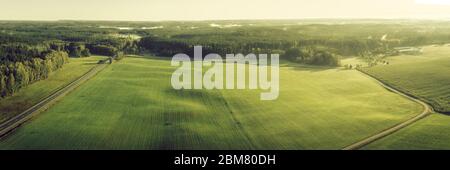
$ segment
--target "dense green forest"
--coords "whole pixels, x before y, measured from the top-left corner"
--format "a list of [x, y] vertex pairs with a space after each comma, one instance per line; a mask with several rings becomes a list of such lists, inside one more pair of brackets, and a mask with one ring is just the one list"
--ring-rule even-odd
[[155, 54], [165, 56], [171, 56], [180, 52], [191, 54], [193, 45], [202, 45], [206, 55], [210, 52], [221, 54], [232, 53], [279, 53], [285, 59], [306, 64], [335, 66], [339, 64], [339, 58], [350, 56], [363, 56], [367, 62], [375, 62], [380, 55], [394, 54], [392, 48], [407, 46], [418, 46], [430, 44], [442, 44], [450, 42], [450, 23], [443, 21], [397, 20], [281, 20], [279, 21], [215, 21], [151, 23], [153, 29], [147, 30], [143, 27], [130, 25], [120, 27], [128, 29], [122, 31], [132, 34], [138, 34], [143, 37], [139, 43], [139, 47]]
[[[46, 79], [50, 73], [62, 67], [66, 63], [68, 62], [68, 56], [67, 52], [63, 51], [59, 51], [49, 50], [51, 51], [40, 52], [42, 53], [29, 52], [29, 54], [36, 54], [37, 57], [30, 57], [25, 54], [19, 54], [20, 58], [11, 60], [2, 60], [2, 63], [0, 65], [0, 96], [3, 97], [13, 94], [21, 88], [26, 86], [29, 84], [39, 80]], [[19, 53], [12, 53], [7, 57], [11, 59], [11, 55], [13, 56]], [[27, 47], [25, 46], [18, 46], [21, 47]], [[2, 47], [2, 52], [4, 52]]]
[[250, 20], [246, 21], [202, 21], [180, 22], [173, 21], [167, 22], [117, 22], [95, 21], [0, 21], [0, 87], [1, 97], [8, 96], [30, 83], [46, 78], [50, 72], [57, 70], [67, 61], [67, 57], [86, 57], [92, 54], [108, 56], [119, 58], [125, 54], [148, 53], [170, 57], [178, 53], [192, 54], [194, 45], [203, 45], [203, 54], [214, 53], [223, 55], [230, 53], [278, 53], [284, 59], [299, 63], [315, 65], [338, 66], [341, 58], [349, 56], [362, 56], [368, 61], [373, 61], [376, 56], [390, 52], [394, 47], [409, 46], [419, 46], [429, 44], [442, 44], [450, 42], [450, 23], [443, 21], [398, 20], [281, 20], [277, 21]]
[[46, 79], [50, 73], [62, 67], [68, 61], [68, 57], [87, 57], [92, 54], [108, 56], [119, 58], [123, 52], [132, 53], [137, 53], [137, 44], [134, 39], [127, 37], [114, 37], [111, 32], [85, 28], [70, 27], [71, 24], [56, 22], [5, 22], [0, 27], [0, 97], [10, 96], [27, 85], [40, 80]]

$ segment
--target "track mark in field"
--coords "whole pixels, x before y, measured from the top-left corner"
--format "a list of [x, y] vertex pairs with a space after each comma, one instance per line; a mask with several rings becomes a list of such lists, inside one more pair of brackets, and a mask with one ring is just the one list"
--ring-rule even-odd
[[375, 77], [362, 71], [358, 71], [362, 74], [374, 80], [378, 83], [383, 87], [392, 92], [398, 94], [403, 97], [407, 99], [417, 103], [423, 106], [424, 109], [423, 112], [409, 119], [382, 131], [376, 134], [364, 139], [342, 149], [345, 150], [357, 150], [362, 148], [372, 143], [392, 134], [402, 129], [407, 127], [420, 120], [425, 118], [430, 115], [434, 112], [432, 107], [431, 107], [426, 103], [407, 94], [397, 89], [396, 88], [386, 84], [380, 80]]
[[178, 129], [176, 123], [174, 126], [173, 115], [177, 113], [167, 112], [165, 112], [161, 115], [163, 115], [164, 126], [163, 127], [164, 135], [163, 135], [161, 144], [158, 147], [159, 150], [173, 150], [177, 149], [176, 146], [176, 141], [174, 140], [174, 136], [171, 136], [171, 133], [172, 135], [175, 128], [176, 130], [177, 131], [183, 131], [183, 129], [179, 128]]
[[237, 118], [233, 111], [229, 105], [227, 100], [224, 97], [220, 91], [219, 93], [221, 94], [223, 102], [224, 102], [225, 106], [228, 110], [232, 118], [235, 123], [246, 139], [249, 143], [252, 149], [255, 149], [256, 147], [255, 143], [254, 143], [249, 134], [245, 129], [241, 123]]

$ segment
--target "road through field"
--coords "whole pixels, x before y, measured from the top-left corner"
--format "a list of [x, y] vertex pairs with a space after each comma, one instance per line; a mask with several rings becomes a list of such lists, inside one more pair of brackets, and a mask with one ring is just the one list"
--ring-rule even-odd
[[29, 120], [34, 116], [43, 111], [47, 109], [53, 104], [67, 94], [72, 91], [83, 83], [88, 80], [94, 76], [100, 71], [106, 68], [107, 64], [102, 63], [98, 64], [80, 77], [67, 85], [61, 88], [30, 108], [16, 116], [0, 124], [0, 137], [3, 137], [16, 128], [20, 126], [28, 120]]
[[396, 125], [380, 132], [374, 135], [364, 139], [360, 141], [346, 147], [342, 149], [345, 150], [355, 150], [360, 149], [365, 146], [380, 139], [392, 134], [426, 117], [433, 113], [433, 109], [426, 103], [413, 97], [402, 92], [384, 83], [380, 80], [372, 76], [361, 71], [359, 72], [363, 74], [366, 76], [370, 77], [375, 80], [382, 86], [388, 90], [398, 94], [406, 98], [422, 105], [424, 109], [422, 113]]

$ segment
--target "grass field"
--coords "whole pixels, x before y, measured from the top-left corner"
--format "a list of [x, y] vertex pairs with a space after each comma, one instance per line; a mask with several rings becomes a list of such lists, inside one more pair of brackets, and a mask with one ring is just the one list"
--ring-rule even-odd
[[69, 83], [79, 77], [85, 73], [96, 64], [99, 60], [103, 58], [98, 56], [94, 56], [86, 58], [70, 58], [70, 62], [66, 64], [60, 69], [52, 73], [51, 74], [48, 79], [34, 83], [25, 88], [22, 89], [17, 93], [13, 96], [0, 100], [0, 122], [26, 110], [28, 108], [35, 104], [59, 88]]
[[170, 85], [170, 77], [175, 68], [170, 67], [170, 60], [155, 58], [129, 57], [108, 67], [91, 80], [69, 95], [49, 110], [19, 129], [12, 135], [0, 141], [0, 149], [339, 149], [396, 124], [421, 112], [421, 106], [386, 90], [371, 79], [356, 71], [348, 71], [337, 69], [290, 67], [281, 67], [280, 98], [275, 101], [259, 101], [260, 91], [243, 90], [187, 90], [175, 91]]
[[365, 71], [387, 83], [407, 93], [411, 94], [432, 105], [435, 110], [441, 112], [446, 112], [450, 113], [450, 46], [429, 46], [424, 48], [424, 54], [416, 56], [404, 55], [395, 57], [391, 57], [387, 59], [390, 63], [390, 65], [381, 65], [367, 69]]
[[[429, 102], [434, 105], [438, 111], [450, 112], [450, 47], [440, 46], [430, 47], [424, 48], [424, 54], [420, 56], [401, 56], [390, 58], [392, 62], [392, 66], [380, 66], [369, 70], [371, 73], [384, 80], [390, 82], [397, 87], [407, 91]], [[433, 115], [412, 125], [412, 126], [402, 130], [386, 138], [369, 145], [366, 149], [450, 149], [450, 116], [439, 114], [433, 114]]]
[[412, 149], [435, 150], [440, 150], [444, 149], [446, 150], [450, 150], [450, 116], [446, 115], [438, 114], [434, 114], [402, 130], [376, 142], [363, 149], [393, 149], [408, 150]]

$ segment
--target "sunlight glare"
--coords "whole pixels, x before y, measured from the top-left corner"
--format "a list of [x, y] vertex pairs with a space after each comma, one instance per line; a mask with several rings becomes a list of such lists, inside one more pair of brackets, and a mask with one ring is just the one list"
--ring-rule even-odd
[[416, 0], [416, 3], [419, 4], [435, 5], [450, 5], [450, 0]]

